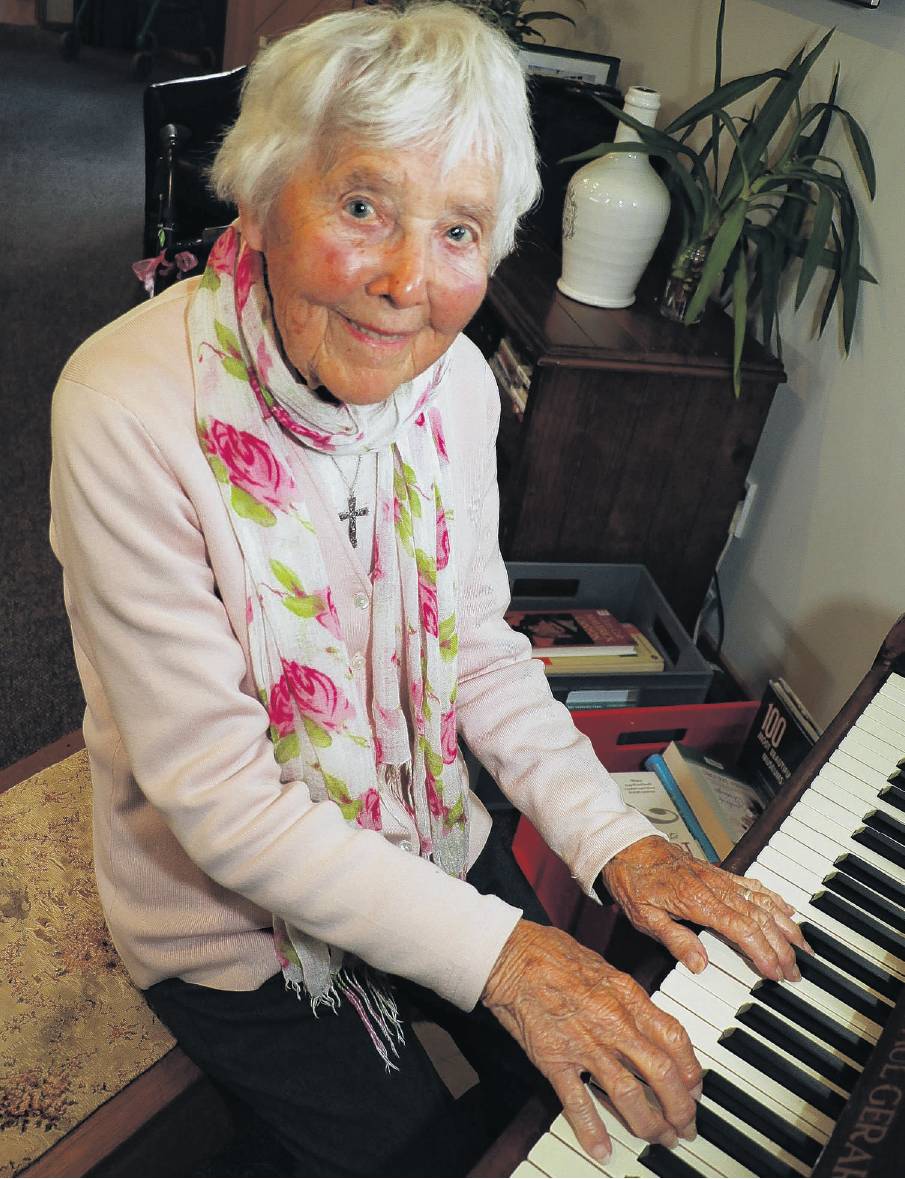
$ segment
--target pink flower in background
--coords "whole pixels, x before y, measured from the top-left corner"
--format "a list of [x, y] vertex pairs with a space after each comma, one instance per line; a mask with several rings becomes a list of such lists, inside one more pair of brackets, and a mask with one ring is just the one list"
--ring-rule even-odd
[[450, 764], [456, 761], [458, 750], [456, 727], [456, 710], [453, 708], [441, 716], [441, 751], [444, 764]]
[[301, 713], [327, 730], [340, 730], [354, 715], [354, 710], [350, 701], [327, 675], [315, 668], [301, 665], [297, 662], [283, 660], [284, 674], [283, 678]]
[[450, 554], [450, 538], [445, 511], [442, 507], [437, 515], [436, 525], [437, 531], [437, 570], [442, 570], [448, 565]]
[[291, 474], [282, 466], [264, 440], [248, 432], [238, 430], [230, 424], [211, 418], [203, 441], [209, 453], [219, 458], [226, 468], [230, 483], [244, 491], [258, 502], [272, 508], [285, 510], [290, 506], [295, 487]]
[[320, 597], [326, 604], [326, 609], [316, 616], [316, 620], [332, 634], [336, 639], [342, 639], [341, 625], [334, 601], [331, 588], [328, 586], [324, 589], [316, 592], [314, 596]]
[[360, 798], [362, 807], [356, 818], [356, 822], [359, 827], [370, 830], [377, 831], [382, 830], [380, 798], [377, 789], [372, 787]]
[[426, 632], [435, 637], [438, 637], [438, 605], [436, 589], [419, 570], [418, 587], [419, 606], [422, 623]]
[[436, 408], [432, 408], [429, 412], [431, 424], [438, 453], [440, 457], [444, 462], [448, 462], [449, 458], [442, 425], [442, 419], [439, 412]]
[[271, 688], [268, 712], [271, 724], [275, 726], [281, 739], [286, 736], [294, 729], [294, 716], [290, 691], [284, 674]]

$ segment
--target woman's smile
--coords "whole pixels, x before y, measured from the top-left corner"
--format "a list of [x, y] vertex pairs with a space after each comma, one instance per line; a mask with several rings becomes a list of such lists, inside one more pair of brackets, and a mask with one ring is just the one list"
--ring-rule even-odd
[[276, 324], [286, 357], [310, 384], [324, 385], [339, 400], [362, 404], [379, 402], [424, 371], [443, 355], [476, 311], [485, 294], [497, 188], [496, 169], [483, 158], [467, 159], [445, 175], [436, 157], [427, 150], [365, 150], [340, 144], [332, 155], [335, 165], [317, 159], [300, 167], [282, 189], [263, 224], [242, 208], [242, 228], [251, 247], [264, 252]]

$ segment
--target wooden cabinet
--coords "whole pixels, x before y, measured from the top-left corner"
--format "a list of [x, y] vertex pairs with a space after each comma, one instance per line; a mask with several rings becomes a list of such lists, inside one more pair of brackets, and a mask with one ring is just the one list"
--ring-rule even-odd
[[694, 623], [725, 539], [776, 388], [785, 376], [779, 363], [753, 340], [745, 344], [742, 397], [734, 397], [731, 375], [732, 322], [719, 308], [711, 307], [700, 325], [690, 328], [668, 322], [659, 315], [654, 295], [662, 286], [662, 275], [653, 266], [634, 306], [619, 310], [598, 309], [573, 301], [556, 290], [560, 259], [544, 245], [528, 242], [502, 264], [491, 281], [487, 298], [467, 331], [489, 356], [504, 334], [533, 373], [523, 415], [505, 394], [498, 448], [501, 494], [501, 545], [506, 560], [632, 562], [644, 563], [687, 628]]

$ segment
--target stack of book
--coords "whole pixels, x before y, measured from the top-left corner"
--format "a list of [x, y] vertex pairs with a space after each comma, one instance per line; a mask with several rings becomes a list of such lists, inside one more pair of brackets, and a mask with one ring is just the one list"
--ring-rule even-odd
[[695, 838], [682, 818], [673, 799], [666, 790], [658, 774], [652, 771], [613, 773], [611, 777], [618, 783], [624, 801], [644, 815], [664, 834], [673, 842], [685, 847], [695, 858], [703, 860], [708, 858], [699, 841]]
[[717, 762], [696, 751], [672, 741], [662, 754], [653, 754], [645, 760], [645, 767], [656, 774], [671, 802], [706, 859], [717, 864], [726, 857], [763, 809], [762, 797], [755, 788]]
[[621, 622], [605, 609], [551, 609], [543, 611], [509, 610], [505, 616], [510, 626], [531, 639], [533, 655], [541, 660], [548, 675], [590, 676], [603, 674], [650, 673], [664, 671], [664, 659], [646, 636], [633, 624]]
[[489, 365], [495, 376], [501, 391], [507, 395], [513, 403], [519, 418], [525, 413], [532, 376], [532, 368], [521, 360], [508, 338], [504, 336], [500, 341], [496, 351], [489, 359]]

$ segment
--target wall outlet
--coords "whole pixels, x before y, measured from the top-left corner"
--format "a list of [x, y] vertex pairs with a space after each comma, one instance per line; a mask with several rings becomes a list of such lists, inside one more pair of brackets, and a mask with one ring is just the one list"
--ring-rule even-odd
[[744, 498], [740, 500], [735, 514], [732, 535], [734, 539], [741, 539], [746, 532], [751, 513], [758, 491], [758, 483], [746, 479]]

